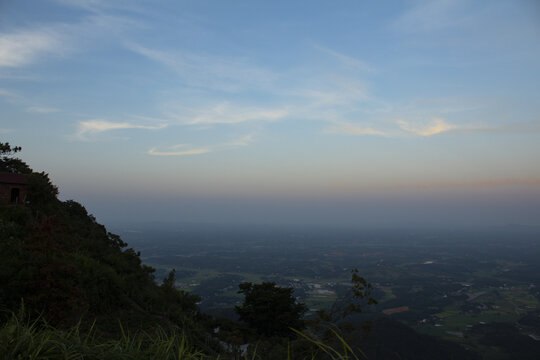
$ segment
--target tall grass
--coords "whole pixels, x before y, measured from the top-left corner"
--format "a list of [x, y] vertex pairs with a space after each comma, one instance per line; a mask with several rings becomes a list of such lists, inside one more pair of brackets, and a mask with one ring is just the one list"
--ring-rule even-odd
[[0, 359], [59, 360], [100, 360], [104, 359], [117, 360], [129, 359], [134, 360], [144, 359], [169, 360], [201, 360], [206, 359], [203, 353], [189, 346], [184, 335], [159, 329], [151, 333], [142, 332], [132, 335], [124, 331], [120, 339], [101, 341], [96, 338], [93, 329], [85, 334], [81, 334], [79, 325], [65, 331], [51, 327], [41, 320], [29, 321], [25, 320], [19, 315], [12, 315], [10, 319], [0, 327]]
[[[56, 329], [41, 319], [31, 321], [25, 318], [23, 311], [18, 314], [13, 314], [4, 324], [0, 325], [0, 359], [19, 360], [126, 360], [209, 360], [218, 358], [209, 356], [189, 345], [185, 335], [180, 332], [172, 332], [159, 328], [150, 332], [140, 331], [134, 334], [130, 334], [121, 327], [121, 337], [116, 340], [104, 340], [97, 337], [93, 328], [83, 334], [78, 325], [67, 330]], [[292, 329], [302, 338], [313, 344], [316, 351], [309, 355], [300, 356], [291, 352], [290, 343], [287, 349], [287, 360], [301, 359], [310, 360], [326, 359], [333, 360], [360, 360], [353, 350], [337, 332], [332, 330], [341, 348], [335, 348], [304, 332]], [[244, 354], [244, 360], [268, 359], [267, 354], [259, 353], [256, 346], [251, 354]], [[359, 349], [361, 355], [366, 356]]]
[[[360, 359], [344, 338], [336, 331], [333, 329], [329, 329], [331, 333], [335, 336], [337, 340], [340, 345], [341, 349], [338, 349], [321, 341], [312, 335], [295, 329], [290, 328], [292, 331], [309, 342], [316, 346], [316, 348], [323, 352], [326, 356], [325, 357], [331, 360], [360, 360]], [[366, 359], [368, 358], [362, 350], [358, 349], [356, 351]], [[312, 360], [316, 358], [316, 354], [312, 355]]]

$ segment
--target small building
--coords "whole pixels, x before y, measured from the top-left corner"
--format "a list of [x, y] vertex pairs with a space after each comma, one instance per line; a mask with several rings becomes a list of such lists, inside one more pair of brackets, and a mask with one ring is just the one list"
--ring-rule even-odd
[[26, 177], [24, 174], [8, 173], [0, 173], [0, 204], [11, 204], [16, 205], [21, 204], [25, 204], [27, 200], [28, 192], [28, 182]]

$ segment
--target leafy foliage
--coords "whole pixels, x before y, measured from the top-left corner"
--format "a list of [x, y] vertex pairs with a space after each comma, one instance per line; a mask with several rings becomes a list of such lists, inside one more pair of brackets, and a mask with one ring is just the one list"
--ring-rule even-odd
[[363, 308], [370, 305], [374, 305], [378, 303], [372, 296], [373, 287], [371, 283], [367, 282], [363, 277], [359, 275], [358, 269], [353, 269], [351, 272], [351, 289], [339, 301], [335, 302], [329, 310], [319, 310], [318, 313], [320, 319], [328, 323], [333, 324], [344, 319], [351, 314], [357, 314], [361, 313]]
[[289, 328], [303, 329], [305, 325], [302, 316], [307, 309], [306, 305], [302, 303], [297, 303], [292, 294], [294, 289], [278, 287], [274, 282], [264, 282], [260, 284], [255, 284], [246, 282], [239, 285], [239, 292], [245, 295], [244, 304], [235, 308], [241, 320], [245, 322], [259, 334], [267, 336], [286, 336], [291, 334]]
[[17, 146], [13, 147], [7, 142], [2, 144], [0, 141], [0, 172], [16, 173], [27, 174], [32, 172], [28, 165], [21, 160], [13, 157], [14, 155], [22, 150], [22, 148]]

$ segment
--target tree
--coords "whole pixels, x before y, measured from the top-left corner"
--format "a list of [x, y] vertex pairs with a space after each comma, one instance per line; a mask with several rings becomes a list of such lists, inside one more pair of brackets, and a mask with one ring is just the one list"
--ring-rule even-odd
[[[373, 285], [360, 276], [358, 269], [351, 270], [351, 287], [344, 296], [333, 304], [329, 310], [321, 309], [317, 311], [318, 318], [311, 322], [310, 327], [318, 336], [323, 342], [328, 343], [331, 339], [335, 339], [335, 334], [339, 333], [342, 338], [348, 340], [346, 335], [351, 333], [355, 326], [351, 323], [344, 321], [351, 315], [360, 314], [364, 308], [379, 303], [372, 297]], [[360, 325], [365, 330], [371, 329], [371, 321], [366, 321]]]
[[264, 282], [261, 284], [254, 284], [250, 282], [245, 282], [240, 284], [238, 293], [244, 294], [245, 298], [242, 306], [236, 306], [235, 309], [239, 315], [241, 320], [247, 323], [249, 327], [257, 331], [258, 334], [266, 336], [290, 336], [292, 333], [289, 328], [293, 328], [300, 330], [306, 327], [302, 318], [307, 309], [306, 305], [302, 303], [297, 303], [292, 294], [294, 289], [279, 287], [273, 282]]
[[7, 142], [5, 143], [0, 142], [0, 172], [18, 173], [27, 174], [31, 173], [32, 171], [26, 163], [21, 160], [17, 158], [11, 157], [22, 150], [22, 148], [17, 146], [13, 147]]

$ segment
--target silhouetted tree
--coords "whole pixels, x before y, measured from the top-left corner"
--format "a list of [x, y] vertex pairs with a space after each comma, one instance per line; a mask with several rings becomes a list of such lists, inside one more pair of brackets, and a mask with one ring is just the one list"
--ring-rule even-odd
[[2, 144], [0, 141], [0, 172], [18, 173], [27, 174], [31, 173], [32, 171], [26, 163], [21, 160], [17, 158], [11, 157], [22, 150], [22, 148], [17, 146], [13, 147], [7, 142]]
[[239, 315], [241, 320], [245, 322], [260, 335], [271, 336], [290, 336], [292, 333], [289, 328], [302, 329], [306, 326], [301, 318], [307, 309], [306, 305], [302, 303], [297, 303], [292, 294], [294, 289], [279, 287], [273, 282], [264, 282], [261, 284], [254, 284], [250, 282], [245, 282], [239, 285], [240, 290], [238, 292], [245, 295], [244, 303], [240, 306], [236, 306], [236, 311]]

